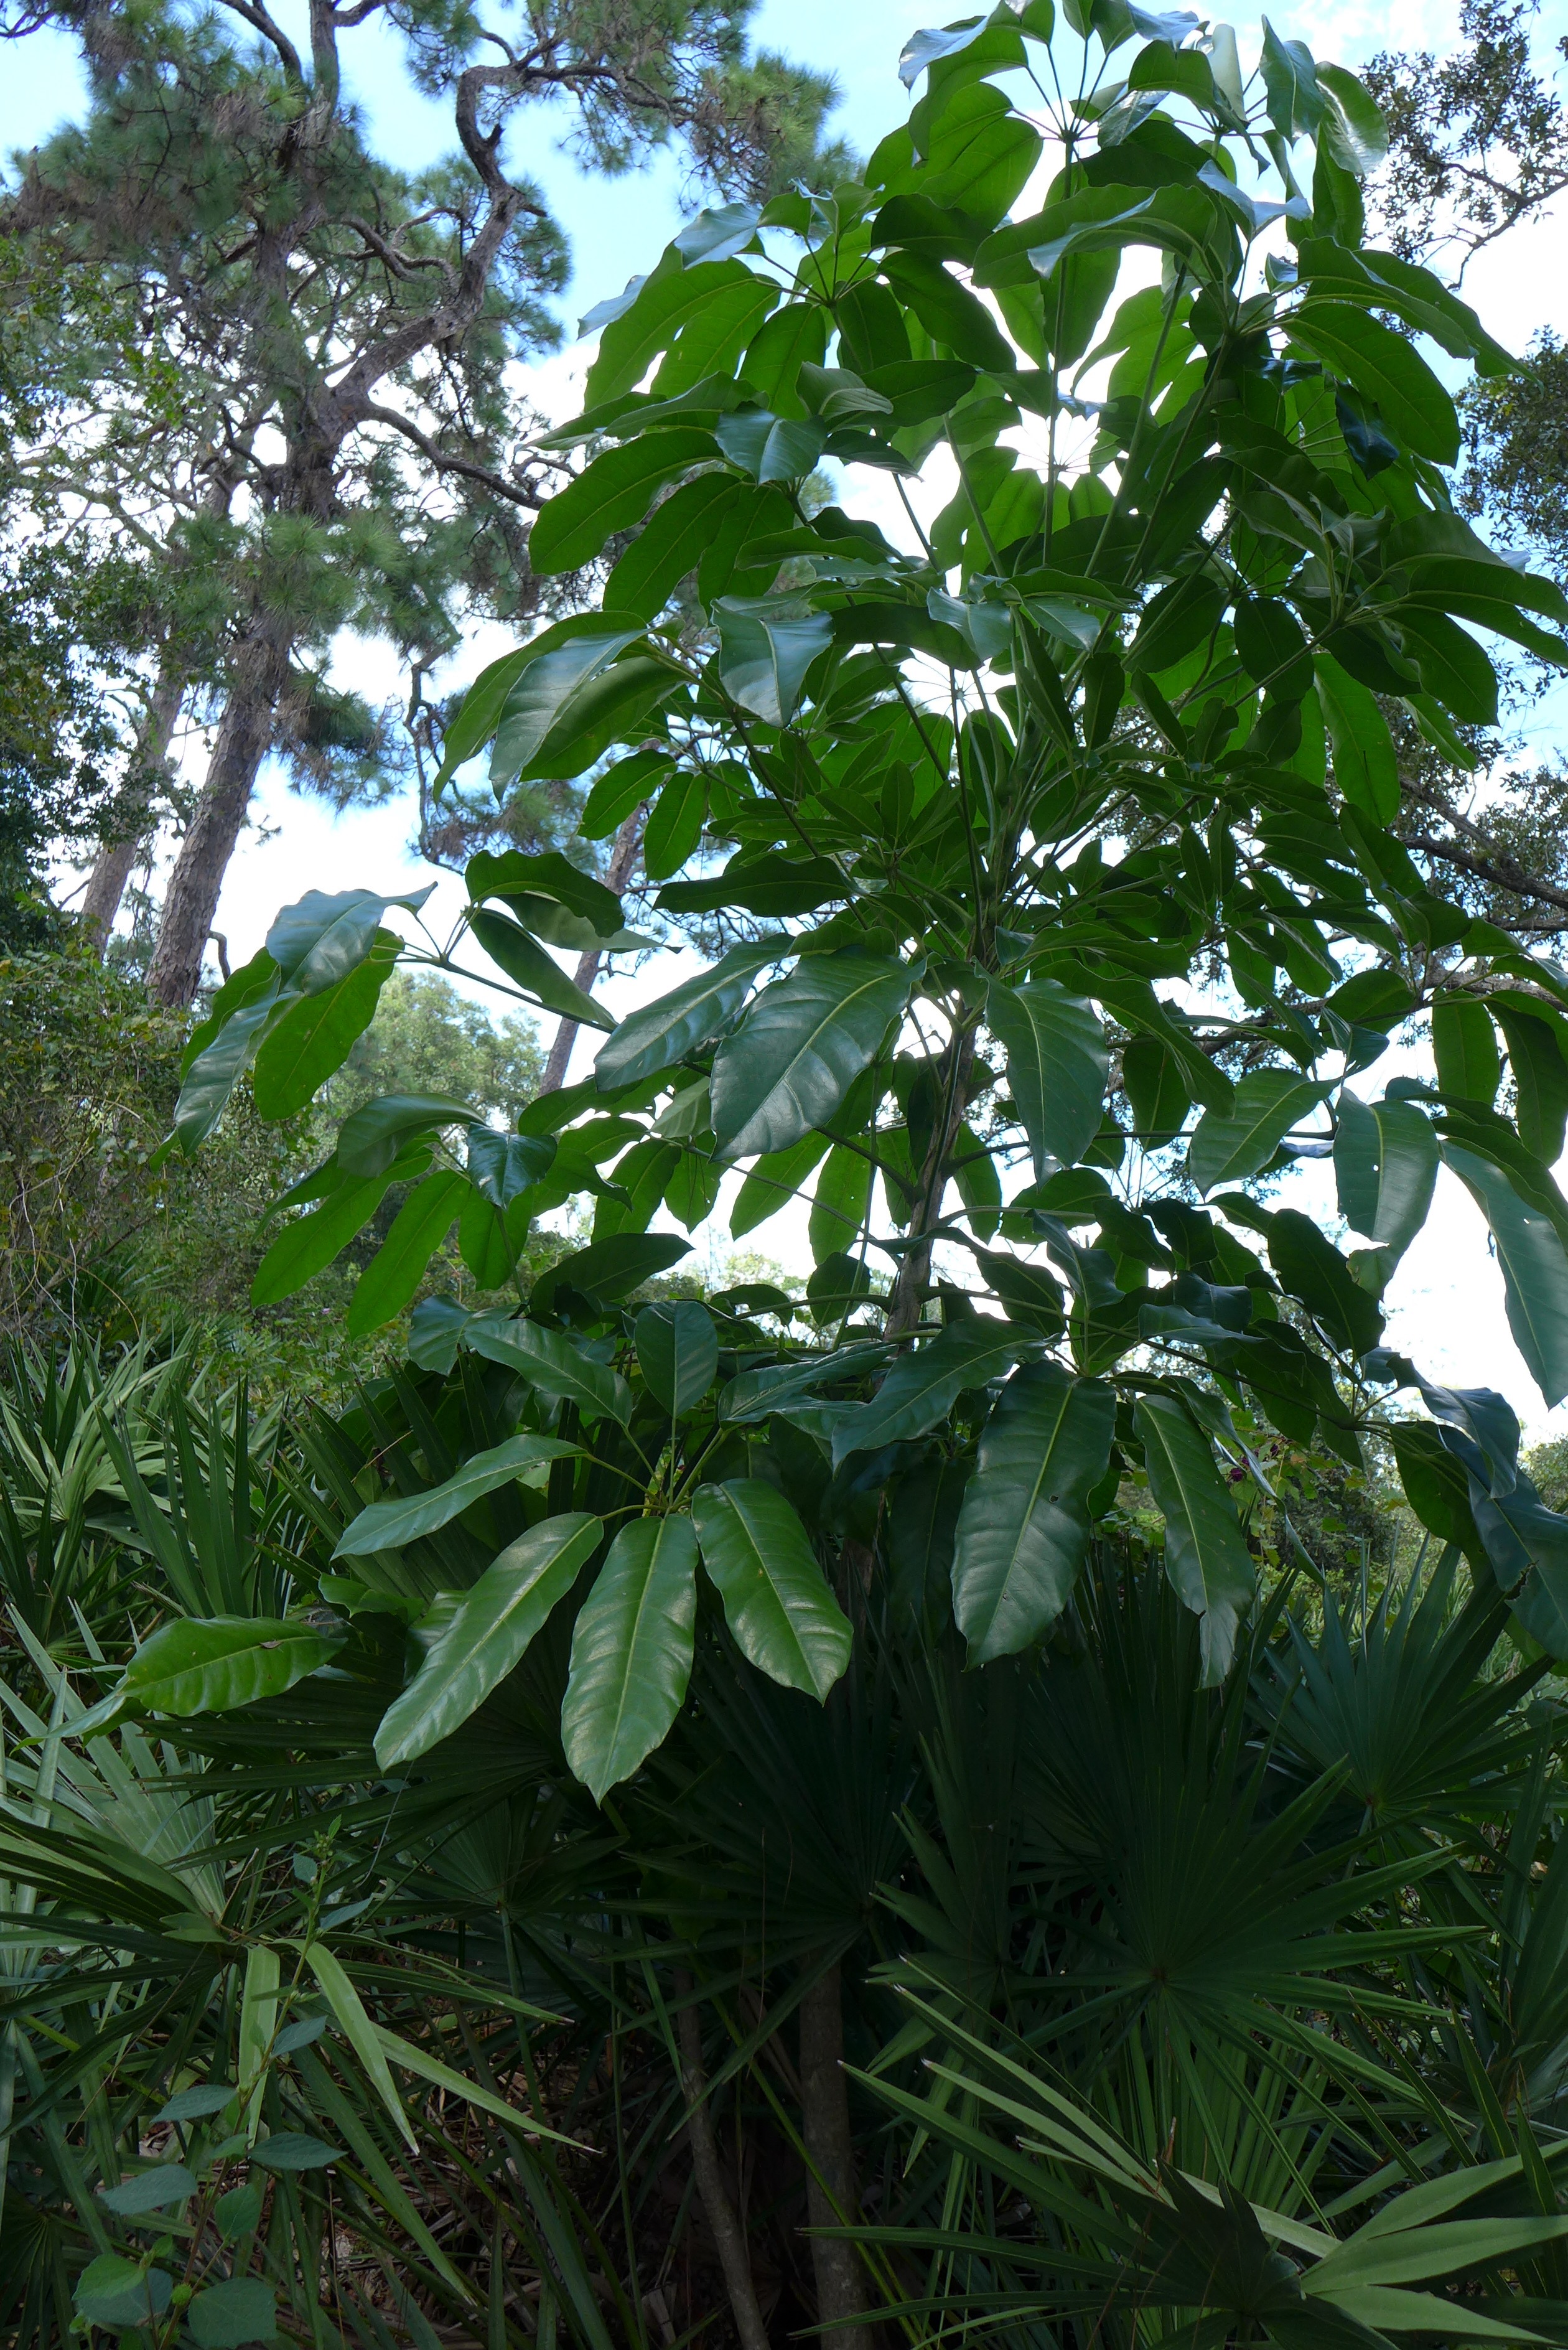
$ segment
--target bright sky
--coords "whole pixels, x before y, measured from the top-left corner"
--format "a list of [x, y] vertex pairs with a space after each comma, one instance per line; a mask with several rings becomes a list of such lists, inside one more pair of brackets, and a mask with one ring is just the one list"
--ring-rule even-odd
[[[1454, 1384], [1496, 1386], [1510, 1397], [1532, 1438], [1568, 1427], [1568, 1404], [1549, 1417], [1506, 1328], [1500, 1275], [1479, 1211], [1445, 1170], [1432, 1217], [1391, 1284], [1388, 1342], [1406, 1349], [1429, 1376]], [[276, 770], [266, 771], [257, 795], [256, 820], [232, 861], [217, 919], [236, 965], [256, 950], [277, 907], [309, 888], [412, 888], [431, 878], [410, 845], [414, 816], [407, 803], [339, 816], [291, 792]], [[542, 183], [571, 240], [575, 275], [559, 308], [569, 338], [580, 313], [652, 264], [682, 219], [682, 171], [671, 156], [616, 182], [585, 175], [558, 147], [564, 126], [539, 114], [525, 118], [513, 158]], [[831, 128], [865, 153], [907, 110], [896, 59], [909, 34], [946, 14], [918, 0], [763, 0], [753, 21], [756, 42], [836, 74], [842, 98]], [[1477, 261], [1465, 289], [1498, 338], [1518, 349], [1543, 325], [1568, 334], [1561, 221], [1552, 220], [1514, 234]], [[1385, 45], [1444, 50], [1455, 42], [1457, 10], [1451, 0], [1405, 0], [1397, 16], [1371, 0], [1324, 0], [1294, 14], [1280, 0], [1279, 29], [1306, 37], [1316, 55], [1355, 68]], [[354, 33], [345, 44], [355, 93], [384, 152], [414, 168], [453, 146], [448, 112], [411, 89], [391, 37]], [[7, 46], [7, 143], [27, 147], [79, 108], [81, 83], [70, 41], [51, 32]], [[571, 414], [587, 352], [569, 345], [531, 370], [538, 406], [554, 415]], [[379, 701], [405, 691], [395, 663], [376, 647], [347, 641], [337, 653], [340, 678]], [[612, 980], [600, 990], [617, 1014], [673, 983], [692, 963], [662, 956], [634, 979]], [[1291, 1201], [1334, 1223], [1333, 1173], [1324, 1162], [1307, 1163], [1290, 1180]], [[803, 1216], [781, 1215], [746, 1241], [789, 1263], [807, 1263]], [[1542, 757], [1568, 732], [1562, 691], [1528, 718], [1529, 750]], [[506, 645], [493, 631], [453, 663], [449, 683], [460, 682]], [[437, 929], [462, 902], [460, 883], [442, 874], [428, 912]], [[1251, 10], [1236, 16], [1244, 71], [1254, 62], [1262, 26]], [[878, 484], [863, 495], [862, 477], [846, 485], [852, 504], [884, 520]], [[1542, 11], [1542, 51], [1568, 24], [1561, 0]], [[1392, 1052], [1361, 1083], [1373, 1095], [1407, 1058]], [[304, 0], [273, 0], [285, 26], [303, 32]], [[571, 1074], [585, 1075], [592, 1043], [582, 1038]]]

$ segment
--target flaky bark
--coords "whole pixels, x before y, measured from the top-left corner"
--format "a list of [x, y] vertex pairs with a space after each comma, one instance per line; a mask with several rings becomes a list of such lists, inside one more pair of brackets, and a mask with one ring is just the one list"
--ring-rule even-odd
[[[804, 1996], [799, 2010], [803, 2135], [808, 2159], [807, 2198], [809, 2224], [815, 2230], [851, 2224], [857, 2210], [852, 2130], [843, 2064], [842, 1981], [837, 1963], [826, 1969]], [[876, 2335], [870, 2325], [844, 2323], [866, 2315], [868, 2304], [865, 2272], [854, 2244], [815, 2233], [811, 2241], [819, 2326], [841, 2350], [874, 2350]]]
[[194, 996], [226, 869], [246, 817], [259, 768], [270, 744], [275, 704], [286, 676], [290, 637], [280, 626], [256, 623], [235, 660], [234, 679], [203, 788], [171, 879], [148, 983], [154, 997], [171, 1007], [187, 1006]]
[[[100, 846], [83, 899], [79, 917], [83, 930], [100, 955], [105, 951], [132, 870], [147, 842], [146, 827], [128, 827], [124, 837]], [[163, 768], [182, 699], [182, 681], [171, 672], [163, 672], [153, 691], [137, 742], [137, 764], [144, 773]]]

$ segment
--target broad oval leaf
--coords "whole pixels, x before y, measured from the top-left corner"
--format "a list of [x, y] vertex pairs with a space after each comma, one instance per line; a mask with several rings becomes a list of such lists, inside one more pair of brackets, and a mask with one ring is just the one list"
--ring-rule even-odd
[[517, 920], [491, 908], [477, 908], [468, 913], [469, 927], [483, 949], [519, 987], [541, 1004], [566, 1018], [606, 1030], [614, 1026], [613, 1017], [561, 969], [549, 953]]
[[296, 1002], [266, 1033], [257, 1053], [252, 1088], [258, 1116], [270, 1120], [290, 1116], [306, 1107], [324, 1083], [341, 1066], [354, 1043], [374, 1019], [381, 991], [397, 961], [401, 943], [391, 933], [379, 933], [367, 958], [331, 988]]
[[1339, 1210], [1352, 1228], [1397, 1261], [1425, 1222], [1432, 1199], [1438, 1161], [1438, 1145], [1429, 1119], [1411, 1103], [1386, 1100], [1369, 1106], [1345, 1088], [1339, 1097], [1334, 1158]]
[[1417, 455], [1448, 466], [1457, 462], [1460, 442], [1459, 420], [1452, 398], [1408, 338], [1349, 302], [1312, 298], [1289, 318], [1290, 338], [1329, 367], [1333, 374], [1371, 400], [1398, 440]]
[[633, 1337], [645, 1384], [673, 1417], [685, 1412], [709, 1391], [718, 1368], [718, 1331], [707, 1308], [696, 1300], [677, 1300], [647, 1307], [637, 1316]]
[[683, 426], [649, 434], [606, 451], [545, 504], [533, 525], [527, 545], [530, 568], [542, 575], [578, 568], [597, 555], [610, 536], [639, 522], [662, 483], [716, 455], [711, 433]]
[[595, 1080], [603, 1091], [637, 1082], [677, 1064], [717, 1032], [742, 1006], [757, 970], [790, 949], [790, 941], [774, 937], [733, 947], [710, 969], [626, 1017], [595, 1059]]
[[580, 1455], [581, 1447], [556, 1438], [523, 1432], [469, 1458], [451, 1479], [421, 1494], [391, 1497], [370, 1504], [353, 1520], [337, 1542], [333, 1557], [367, 1555], [400, 1548], [451, 1522], [474, 1501], [515, 1480], [528, 1468], [559, 1458]]
[[1568, 1395], [1568, 1252], [1552, 1219], [1518, 1197], [1501, 1168], [1449, 1141], [1442, 1142], [1441, 1156], [1480, 1204], [1490, 1228], [1504, 1280], [1507, 1315], [1511, 1332], [1550, 1409]]
[[783, 726], [794, 716], [808, 669], [833, 641], [833, 623], [828, 614], [814, 612], [796, 598], [768, 597], [761, 598], [719, 598], [711, 608], [720, 629], [719, 674], [725, 690], [741, 707], [769, 724]]
[[890, 1025], [904, 1012], [912, 976], [904, 967], [853, 951], [806, 957], [791, 976], [766, 988], [714, 1057], [711, 1113], [719, 1156], [725, 1159], [784, 1150], [832, 1118], [857, 1076], [873, 1061]]
[[150, 1636], [130, 1662], [114, 1696], [117, 1711], [189, 1717], [210, 1711], [228, 1711], [286, 1690], [325, 1663], [341, 1643], [342, 1634], [301, 1621], [258, 1617], [218, 1617], [174, 1620]]
[[1189, 1149], [1188, 1170], [1198, 1189], [1206, 1194], [1222, 1183], [1236, 1183], [1260, 1172], [1271, 1161], [1285, 1134], [1334, 1090], [1330, 1083], [1306, 1079], [1288, 1069], [1264, 1069], [1249, 1072], [1236, 1085], [1234, 1107], [1228, 1114], [1210, 1109], [1199, 1121]]
[[630, 1776], [667, 1734], [685, 1697], [693, 1661], [697, 1545], [691, 1517], [676, 1514], [635, 1520], [619, 1532], [574, 1627], [569, 1679], [562, 1712], [563, 1739], [569, 1766], [599, 1802], [613, 1786]]
[[993, 979], [987, 996], [987, 1018], [1006, 1055], [1009, 1088], [1028, 1138], [1036, 1180], [1043, 1180], [1050, 1164], [1070, 1167], [1081, 1158], [1100, 1126], [1108, 1069], [1108, 1055], [1102, 1024], [1090, 1004], [1049, 980], [1033, 981], [1015, 990]]
[[345, 1176], [357, 1180], [382, 1177], [390, 1169], [408, 1139], [452, 1125], [469, 1125], [477, 1115], [469, 1105], [456, 1098], [419, 1094], [392, 1094], [374, 1098], [351, 1114], [340, 1127], [335, 1155], [336, 1163]]
[[589, 1358], [567, 1334], [528, 1320], [497, 1314], [474, 1316], [462, 1330], [462, 1341], [475, 1352], [519, 1371], [544, 1393], [570, 1399], [592, 1418], [605, 1413], [625, 1425], [629, 1421], [632, 1407], [631, 1389], [618, 1372]]
[[742, 1479], [700, 1488], [693, 1500], [692, 1519], [705, 1570], [721, 1596], [729, 1629], [747, 1659], [781, 1685], [808, 1692], [822, 1701], [849, 1664], [853, 1638], [851, 1627], [829, 1588], [799, 1517], [783, 1492], [763, 1481]]
[[1151, 1493], [1166, 1522], [1166, 1568], [1168, 1580], [1187, 1606], [1201, 1617], [1204, 1679], [1210, 1686], [1222, 1679], [1233, 1655], [1236, 1629], [1254, 1591], [1254, 1572], [1231, 1499], [1218, 1472], [1210, 1441], [1175, 1397], [1157, 1394], [1139, 1397], [1135, 1409], [1135, 1428], [1142, 1443]]
[[1035, 1350], [1035, 1342], [1028, 1333], [998, 1320], [979, 1318], [953, 1323], [893, 1365], [874, 1399], [848, 1414], [834, 1432], [834, 1458], [836, 1465], [851, 1453], [876, 1451], [884, 1445], [922, 1435], [944, 1417], [963, 1390], [985, 1387]]
[[200, 2350], [245, 2350], [245, 2345], [268, 2343], [276, 2338], [276, 2297], [271, 2285], [260, 2279], [237, 2277], [207, 2286], [197, 2292], [185, 2311], [185, 2320]]
[[412, 1681], [383, 1717], [376, 1736], [377, 1761], [385, 1771], [419, 1758], [452, 1734], [513, 1670], [558, 1601], [566, 1596], [601, 1537], [598, 1518], [576, 1513], [544, 1520], [503, 1551], [461, 1601]]
[[359, 888], [334, 894], [312, 890], [277, 914], [267, 934], [266, 950], [275, 962], [286, 984], [301, 994], [311, 995], [335, 986], [369, 953], [384, 914], [395, 904], [417, 912], [430, 896], [434, 885], [400, 896], [385, 896]]
[[1086, 1555], [1089, 1528], [1086, 1497], [1106, 1471], [1115, 1426], [1116, 1391], [1103, 1381], [1077, 1379], [1057, 1364], [1044, 1364], [1023, 1368], [1005, 1387], [981, 1436], [977, 1468], [966, 1489], [958, 1522], [951, 1573], [955, 1618], [976, 1664], [1014, 1653], [1040, 1637], [1065, 1605]]
[[453, 1170], [433, 1170], [414, 1187], [400, 1207], [386, 1238], [356, 1284], [346, 1323], [349, 1335], [359, 1336], [382, 1326], [407, 1308], [431, 1261], [460, 1211], [470, 1187], [463, 1177]]
[[165, 2162], [134, 2174], [117, 2187], [99, 2189], [99, 2198], [109, 2210], [122, 2218], [136, 2218], [183, 2203], [198, 2191], [198, 2181], [189, 2168], [180, 2162]]

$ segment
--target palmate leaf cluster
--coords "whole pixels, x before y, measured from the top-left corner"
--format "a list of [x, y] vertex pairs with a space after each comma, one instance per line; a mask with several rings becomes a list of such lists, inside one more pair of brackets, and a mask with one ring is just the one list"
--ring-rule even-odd
[[[1552, 1708], [1524, 1709], [1568, 1644], [1568, 1525], [1535, 1492], [1501, 1396], [1438, 1388], [1385, 1344], [1384, 1294], [1448, 1167], [1485, 1213], [1519, 1346], [1549, 1403], [1568, 1391], [1568, 1208], [1551, 1174], [1568, 1116], [1564, 975], [1435, 892], [1391, 831], [1398, 784], [1388, 708], [1452, 759], [1497, 707], [1488, 633], [1561, 660], [1561, 591], [1496, 556], [1449, 503], [1458, 417], [1417, 336], [1489, 372], [1511, 363], [1435, 276], [1363, 243], [1360, 179], [1380, 152], [1379, 117], [1354, 78], [1270, 31], [1249, 82], [1229, 35], [1105, 6], [1057, 33], [1041, 0], [912, 44], [913, 115], [851, 184], [703, 215], [600, 316], [576, 473], [533, 529], [535, 567], [577, 567], [626, 534], [598, 609], [553, 626], [478, 678], [446, 739], [448, 773], [487, 752], [493, 785], [595, 775], [584, 828], [598, 837], [643, 811], [654, 910], [715, 920], [719, 958], [617, 1024], [556, 957], [644, 951], [619, 899], [561, 854], [476, 858], [454, 937], [410, 945], [371, 889], [300, 899], [190, 1039], [175, 1139], [194, 1152], [246, 1073], [264, 1118], [298, 1112], [343, 1064], [400, 962], [462, 970], [472, 943], [517, 997], [602, 1032], [592, 1075], [497, 1128], [455, 1091], [374, 1097], [285, 1201], [255, 1295], [290, 1295], [362, 1231], [393, 1182], [411, 1185], [349, 1308], [363, 1331], [407, 1310], [449, 1232], [482, 1288], [512, 1278], [537, 1216], [589, 1195], [593, 1235], [500, 1312], [421, 1299], [404, 1370], [311, 1450], [309, 1571], [268, 1603], [169, 1610], [74, 1729], [90, 1742], [162, 1715], [247, 1785], [309, 1783], [350, 1840], [375, 1823], [378, 1931], [436, 1936], [464, 1962], [486, 1918], [491, 1978], [637, 2036], [642, 2138], [616, 2109], [618, 2230], [671, 2130], [671, 1992], [723, 2032], [721, 2088], [745, 2072], [795, 2180], [832, 2158], [769, 2043], [846, 1962], [863, 2064], [858, 2150], [882, 2179], [853, 2226], [877, 2293], [980, 2327], [1049, 2306], [1083, 2339], [1092, 2311], [1161, 2304], [1200, 2339], [1369, 2340], [1456, 2328], [1442, 2280], [1464, 2272], [1463, 2339], [1562, 2331], [1553, 2157], [1561, 2028], [1536, 1960], [1556, 1932]], [[1298, 1622], [1285, 1609], [1308, 1558], [1263, 1591], [1236, 1497], [1267, 1482], [1271, 1439], [1358, 1465], [1376, 1439], [1442, 1556], [1351, 1638], [1330, 1593]], [[800, 1295], [754, 1283], [701, 1300], [639, 1297], [707, 1220], [733, 1169], [732, 1233], [805, 1198], [815, 1269]], [[1331, 1156], [1352, 1249], [1258, 1187], [1300, 1155]], [[1117, 1535], [1129, 1476], [1159, 1515], [1163, 1575], [1135, 1574]], [[1430, 1036], [1432, 1079], [1376, 1077], [1394, 1029]], [[856, 512], [857, 482], [909, 500], [898, 543]], [[360, 2022], [313, 1977], [392, 2123]], [[825, 462], [843, 469], [842, 504], [805, 491]]]

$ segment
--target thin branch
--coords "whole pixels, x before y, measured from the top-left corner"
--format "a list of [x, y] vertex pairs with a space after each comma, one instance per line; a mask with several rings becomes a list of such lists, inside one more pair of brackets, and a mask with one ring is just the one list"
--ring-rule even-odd
[[410, 441], [437, 470], [456, 473], [477, 482], [516, 504], [537, 513], [546, 501], [543, 493], [509, 481], [489, 468], [442, 451], [438, 444], [404, 416], [389, 408], [367, 400], [360, 411], [365, 420], [377, 421], [392, 428]]

